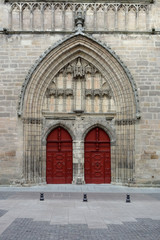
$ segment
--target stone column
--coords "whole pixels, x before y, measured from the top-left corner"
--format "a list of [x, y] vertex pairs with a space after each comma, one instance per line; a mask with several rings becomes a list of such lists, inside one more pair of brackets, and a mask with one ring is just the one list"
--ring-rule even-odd
[[84, 143], [80, 140], [77, 140], [73, 141], [73, 183], [78, 184], [83, 184], [84, 182]]

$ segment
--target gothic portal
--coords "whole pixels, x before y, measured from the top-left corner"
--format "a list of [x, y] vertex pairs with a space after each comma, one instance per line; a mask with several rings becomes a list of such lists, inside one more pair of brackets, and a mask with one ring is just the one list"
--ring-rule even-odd
[[[62, 41], [57, 45], [49, 48], [45, 53], [36, 63], [27, 76], [21, 96], [21, 101], [19, 107], [19, 114], [23, 116], [24, 130], [24, 150], [25, 154], [24, 165], [24, 175], [27, 182], [68, 183], [97, 183], [124, 182], [133, 181], [134, 175], [134, 132], [136, 120], [139, 115], [138, 96], [136, 93], [136, 86], [129, 72], [123, 65], [119, 58], [109, 49], [99, 43], [91, 37], [79, 32]], [[90, 141], [95, 143], [91, 148]], [[90, 146], [93, 154], [89, 153]], [[69, 137], [65, 139], [65, 134]], [[92, 165], [96, 166], [94, 168], [90, 167]], [[98, 172], [99, 167], [102, 171]], [[56, 178], [60, 176], [59, 180]]]

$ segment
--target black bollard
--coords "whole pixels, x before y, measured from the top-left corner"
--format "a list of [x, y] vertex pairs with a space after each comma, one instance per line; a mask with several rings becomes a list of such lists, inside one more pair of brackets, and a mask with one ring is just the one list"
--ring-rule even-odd
[[130, 195], [128, 193], [126, 196], [126, 203], [130, 203], [131, 202], [130, 197]]
[[40, 193], [40, 201], [44, 201], [44, 193]]
[[88, 194], [83, 194], [83, 202], [88, 202], [87, 195]]

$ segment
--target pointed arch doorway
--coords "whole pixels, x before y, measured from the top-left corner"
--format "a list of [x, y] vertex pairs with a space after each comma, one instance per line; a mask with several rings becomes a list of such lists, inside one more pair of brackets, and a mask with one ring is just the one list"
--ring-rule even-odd
[[85, 182], [88, 183], [93, 183], [97, 184], [106, 183], [110, 183], [111, 181], [111, 164], [110, 143], [110, 139], [106, 132], [102, 129], [98, 127], [96, 127], [89, 131], [85, 138], [85, 161], [84, 165], [85, 173]]
[[[65, 124], [65, 119], [70, 120], [68, 121], [72, 129], [72, 121], [76, 115], [84, 115], [84, 119], [80, 125], [83, 133], [90, 125], [99, 124], [103, 126], [109, 125], [115, 133], [113, 139], [111, 136], [112, 146], [112, 162], [114, 167], [112, 170], [112, 182], [128, 183], [128, 180], [134, 183], [135, 173], [135, 137], [136, 135], [135, 128], [137, 121], [140, 117], [140, 110], [139, 101], [136, 83], [127, 68], [116, 54], [109, 48], [92, 37], [80, 32], [74, 34], [50, 47], [35, 63], [29, 71], [22, 86], [18, 109], [18, 115], [23, 122], [23, 133], [24, 147], [23, 152], [24, 160], [23, 168], [24, 178], [26, 183], [40, 183], [46, 181], [46, 137], [45, 132], [51, 124]], [[80, 135], [78, 119], [77, 124], [77, 131], [74, 126], [74, 134], [77, 138], [74, 144], [78, 146], [79, 154], [75, 153], [73, 158], [74, 168], [73, 183], [79, 178], [79, 174], [83, 175], [84, 154], [82, 153], [83, 145], [79, 148], [79, 144], [82, 139]], [[54, 177], [48, 173], [50, 171], [47, 164], [47, 182], [52, 181]], [[79, 64], [78, 58], [81, 58], [81, 71], [78, 70]], [[110, 124], [110, 119], [113, 117], [114, 121]], [[90, 117], [95, 120], [90, 122]], [[103, 182], [109, 181], [103, 178]], [[106, 115], [108, 120], [106, 122]]]
[[72, 159], [72, 138], [68, 132], [68, 131], [61, 127], [57, 127], [51, 132], [50, 133], [47, 138], [46, 155], [46, 182], [49, 184], [64, 184], [68, 183], [68, 184], [72, 183], [72, 178], [73, 172], [72, 174], [73, 169], [72, 164], [73, 166]]

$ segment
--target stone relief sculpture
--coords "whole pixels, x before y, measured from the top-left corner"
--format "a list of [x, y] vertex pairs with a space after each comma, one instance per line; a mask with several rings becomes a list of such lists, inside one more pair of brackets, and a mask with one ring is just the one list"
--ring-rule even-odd
[[83, 15], [82, 11], [78, 10], [76, 13], [75, 20], [75, 27], [76, 25], [75, 30], [78, 31], [83, 31], [84, 30], [83, 25], [84, 27], [84, 13]]

